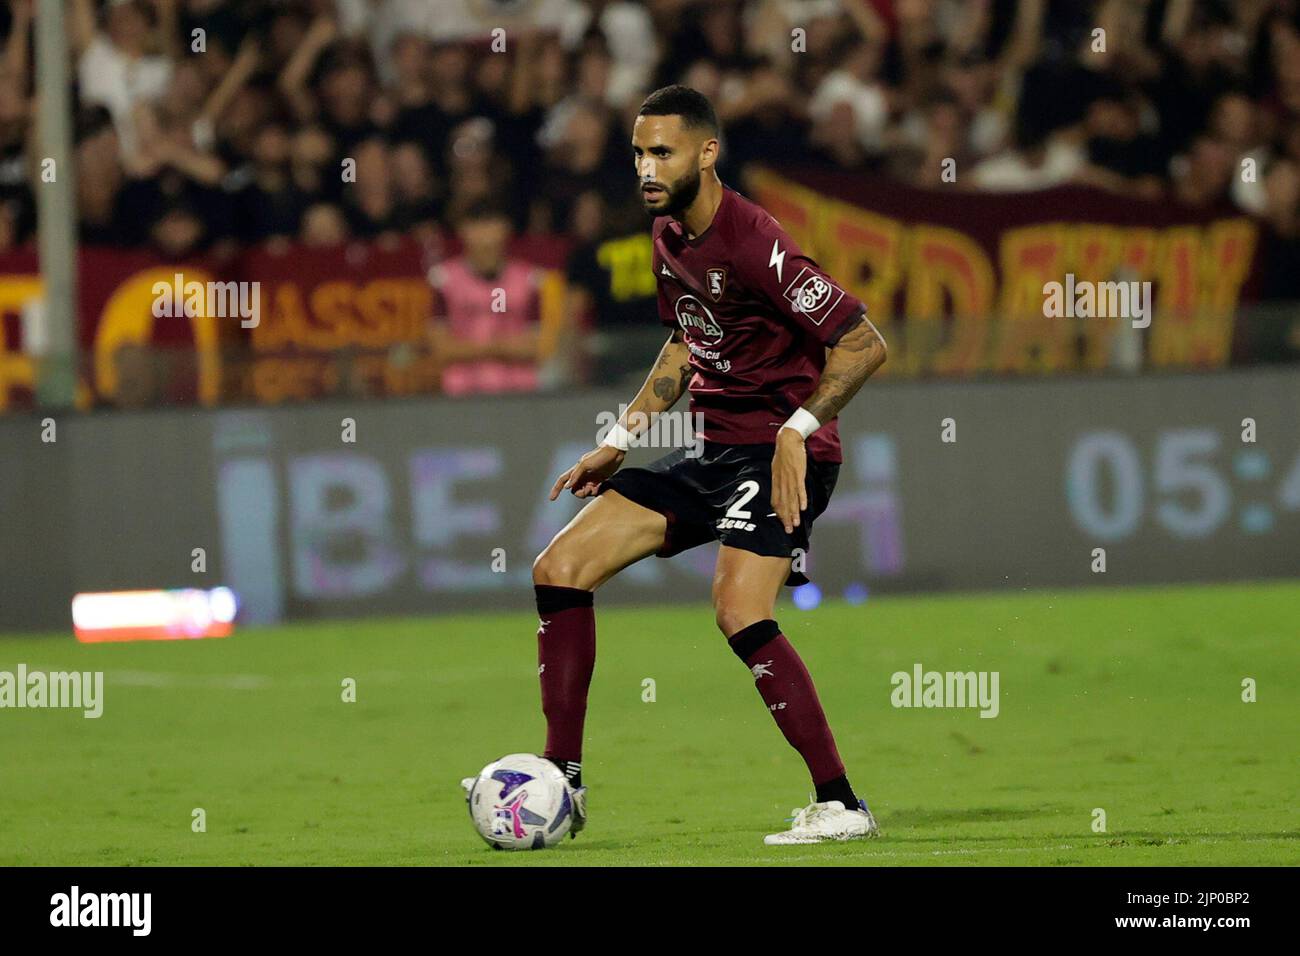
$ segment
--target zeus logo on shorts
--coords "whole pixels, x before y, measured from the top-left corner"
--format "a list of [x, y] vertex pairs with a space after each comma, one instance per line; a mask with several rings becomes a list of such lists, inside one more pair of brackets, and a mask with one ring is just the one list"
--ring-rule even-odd
[[824, 277], [805, 266], [786, 288], [783, 295], [791, 304], [792, 311], [796, 314], [803, 313], [814, 325], [820, 325], [844, 297], [844, 292]]
[[722, 518], [717, 521], [716, 526], [718, 530], [732, 530], [753, 531], [756, 527], [756, 523], [734, 518]]

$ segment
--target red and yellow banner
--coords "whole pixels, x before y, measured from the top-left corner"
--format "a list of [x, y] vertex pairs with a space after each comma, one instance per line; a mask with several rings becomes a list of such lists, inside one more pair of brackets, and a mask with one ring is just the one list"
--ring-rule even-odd
[[[278, 253], [259, 247], [222, 261], [206, 255], [170, 263], [149, 252], [84, 247], [79, 254], [78, 337], [83, 359], [79, 377], [78, 405], [118, 404], [146, 378], [155, 379], [138, 402], [204, 403], [239, 400], [271, 403], [337, 394], [409, 395], [436, 392], [440, 367], [427, 347], [433, 295], [426, 275], [434, 260], [429, 251], [409, 242], [391, 249], [360, 243], [333, 250], [294, 248]], [[34, 250], [0, 255], [0, 410], [31, 405], [40, 360], [43, 284]], [[542, 267], [543, 346], [553, 348], [563, 306], [563, 266], [569, 245], [552, 237], [527, 237], [514, 242], [511, 253]], [[256, 284], [258, 311], [256, 325], [225, 309], [213, 310], [202, 296], [158, 315], [159, 289]]]
[[[864, 301], [891, 346], [885, 375], [909, 376], [1090, 371], [1113, 367], [1208, 368], [1226, 365], [1233, 353], [1235, 310], [1250, 299], [1264, 238], [1260, 223], [1231, 209], [1197, 209], [1131, 200], [1089, 188], [1065, 187], [1020, 195], [918, 189], [844, 173], [759, 170], [746, 184], [752, 197], [770, 211], [803, 248]], [[426, 338], [433, 297], [427, 278], [433, 253], [408, 241], [393, 248], [357, 243], [338, 249], [247, 250], [231, 259], [197, 258], [168, 263], [150, 252], [89, 248], [80, 250], [78, 336], [83, 353], [78, 404], [251, 401], [270, 403], [340, 394], [405, 395], [436, 392], [440, 370]], [[40, 361], [42, 283], [34, 250], [0, 255], [0, 409], [30, 406]], [[1044, 315], [1045, 286], [1074, 283], [1151, 282], [1152, 323], [1139, 331], [1125, 318], [1063, 318]], [[254, 327], [203, 305], [158, 316], [156, 287], [180, 281], [258, 284], [259, 317]], [[518, 238], [511, 252], [542, 267], [543, 350], [553, 349], [565, 320], [563, 267], [569, 243], [549, 236]]]
[[1086, 187], [1065, 187], [1018, 195], [926, 190], [840, 173], [760, 171], [750, 177], [751, 196], [774, 215], [796, 242], [868, 305], [868, 314], [890, 342], [890, 360], [882, 371], [894, 375], [966, 375], [983, 372], [1045, 373], [1112, 366], [1132, 323], [1122, 318], [1061, 319], [1044, 316], [1044, 286], [1072, 274], [1079, 282], [1102, 283], [1117, 280], [1152, 283], [1154, 309], [1150, 327], [1142, 330], [1145, 367], [1205, 368], [1225, 365], [1230, 356], [1236, 307], [1245, 300], [1255, 269], [1261, 229], [1254, 220], [1231, 209], [1203, 210], [1131, 200]]

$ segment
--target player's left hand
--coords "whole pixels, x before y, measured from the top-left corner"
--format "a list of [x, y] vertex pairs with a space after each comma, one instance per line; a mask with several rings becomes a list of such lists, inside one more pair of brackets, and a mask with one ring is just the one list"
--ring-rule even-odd
[[549, 496], [549, 500], [555, 501], [563, 489], [568, 489], [575, 497], [582, 498], [594, 496], [604, 480], [617, 471], [626, 456], [626, 452], [608, 445], [602, 445], [583, 456], [574, 466], [563, 473], [556, 479]]
[[775, 514], [782, 522], [787, 534], [800, 525], [800, 513], [808, 507], [805, 480], [807, 463], [804, 439], [793, 428], [782, 428], [777, 432], [776, 449], [772, 463], [771, 501]]

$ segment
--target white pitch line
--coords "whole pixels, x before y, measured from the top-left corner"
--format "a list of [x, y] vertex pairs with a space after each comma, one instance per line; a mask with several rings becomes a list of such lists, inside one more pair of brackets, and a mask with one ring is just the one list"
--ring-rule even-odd
[[131, 670], [109, 670], [105, 672], [105, 681], [110, 685], [165, 688], [192, 687], [241, 690], [260, 690], [275, 685], [281, 688], [305, 688], [335, 683], [340, 676], [351, 676], [368, 685], [390, 685], [423, 680], [420, 676], [397, 671], [362, 672], [351, 674], [308, 676], [299, 675], [287, 680], [259, 674], [206, 675], [200, 674]]
[[113, 671], [105, 672], [106, 683], [113, 685], [165, 688], [182, 687], [200, 687], [237, 690], [260, 690], [270, 686], [272, 682], [268, 676], [253, 674], [215, 675], [200, 675], [145, 671]]
[[[1135, 843], [1114, 847], [1099, 843], [1091, 845], [1053, 845], [1026, 847], [986, 848], [921, 851], [891, 851], [867, 852], [863, 854], [864, 859], [911, 857], [931, 857], [951, 855], [970, 855], [1056, 851], [1090, 850], [1100, 848], [1118, 850], [1137, 848], [1155, 848]], [[1158, 846], [1165, 847], [1183, 847], [1197, 845], [1216, 845], [1227, 842], [1232, 844], [1277, 843], [1276, 839], [1261, 837], [1226, 840], [1214, 839], [1194, 839], [1174, 837]], [[772, 854], [773, 862], [826, 859], [818, 855], [804, 854], [796, 856], [784, 854]], [[1123, 837], [1111, 836], [1110, 839], [1124, 839]], [[888, 840], [887, 834], [883, 839]]]

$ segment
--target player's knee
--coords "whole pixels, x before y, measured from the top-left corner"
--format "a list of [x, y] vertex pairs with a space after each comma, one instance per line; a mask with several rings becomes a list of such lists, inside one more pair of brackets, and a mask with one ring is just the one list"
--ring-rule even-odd
[[715, 620], [718, 628], [724, 637], [729, 638], [752, 624], [771, 616], [744, 605], [724, 600], [720, 600], [715, 603]]
[[553, 541], [533, 562], [533, 584], [566, 587], [584, 587], [580, 580], [583, 570], [583, 565], [571, 550]]

